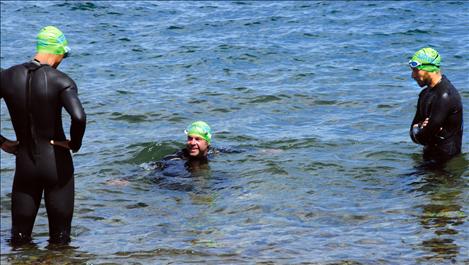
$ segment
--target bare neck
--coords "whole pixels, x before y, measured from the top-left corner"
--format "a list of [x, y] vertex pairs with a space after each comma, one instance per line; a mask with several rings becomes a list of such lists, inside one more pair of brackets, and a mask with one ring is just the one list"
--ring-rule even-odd
[[62, 57], [62, 55], [58, 55], [43, 53], [37, 53], [34, 58], [34, 59], [38, 61], [42, 64], [47, 64], [54, 68], [57, 68], [61, 61]]
[[442, 75], [441, 72], [434, 72], [436, 73], [431, 73], [430, 77], [431, 81], [429, 85], [430, 88], [433, 88], [440, 83], [442, 79]]

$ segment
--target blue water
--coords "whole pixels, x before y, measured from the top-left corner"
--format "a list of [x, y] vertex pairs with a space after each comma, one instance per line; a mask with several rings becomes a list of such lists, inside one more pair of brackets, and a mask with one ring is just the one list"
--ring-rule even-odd
[[[36, 33], [45, 25], [56, 25], [64, 31], [72, 49], [72, 56], [59, 66], [75, 80], [88, 118], [88, 125], [82, 149], [74, 155], [76, 186], [75, 208], [70, 248], [58, 249], [49, 247], [47, 217], [44, 207], [40, 209], [33, 233], [35, 246], [13, 249], [7, 242], [11, 226], [10, 200], [15, 158], [1, 152], [1, 264], [254, 264], [469, 264], [468, 223], [469, 131], [466, 125], [462, 155], [449, 162], [445, 168], [431, 169], [422, 167], [421, 148], [411, 142], [408, 133], [420, 89], [410, 76], [407, 61], [416, 50], [431, 45], [443, 55], [442, 70], [461, 93], [467, 125], [469, 112], [469, 3], [464, 1], [378, 2], [374, 1], [274, 2], [145, 2], [101, 1], [89, 2], [1, 1], [1, 67], [5, 68], [32, 59]], [[183, 147], [185, 127], [194, 120], [206, 120], [214, 130], [213, 146], [238, 152], [219, 152], [211, 158], [209, 167], [189, 172], [181, 165], [176, 164], [164, 170], [150, 170], [146, 165]], [[1, 131], [4, 136], [15, 138], [6, 106], [1, 102]], [[69, 126], [69, 117], [64, 113], [65, 129]]]

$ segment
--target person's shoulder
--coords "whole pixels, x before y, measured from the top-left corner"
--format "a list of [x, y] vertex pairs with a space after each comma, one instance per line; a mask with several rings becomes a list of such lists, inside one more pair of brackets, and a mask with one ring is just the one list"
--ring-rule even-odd
[[42, 67], [43, 70], [48, 72], [48, 74], [54, 75], [56, 77], [66, 79], [71, 79], [67, 74], [58, 69], [54, 68], [49, 65], [43, 64]]
[[65, 73], [59, 70], [48, 65], [44, 65], [42, 68], [47, 72], [47, 75], [51, 81], [56, 83], [56, 84], [64, 89], [67, 88], [72, 87], [76, 88], [76, 84], [75, 84], [74, 80]]
[[458, 91], [451, 81], [444, 75], [443, 74], [443, 78], [442, 76], [444, 83], [445, 81], [445, 86], [448, 90], [452, 90], [456, 92], [458, 92]]
[[26, 69], [24, 65], [24, 64], [25, 63], [21, 64], [14, 65], [8, 68], [4, 69], [2, 67], [1, 72], [3, 74], [8, 74], [12, 72], [14, 72], [20, 70], [24, 70]]
[[1, 79], [1, 83], [4, 84], [11, 82], [16, 82], [14, 81], [18, 79], [18, 76], [23, 74], [26, 73], [27, 69], [25, 68], [24, 64], [16, 64], [18, 65], [14, 65], [6, 69], [1, 69], [1, 74], [0, 72]]
[[458, 91], [457, 90], [447, 77], [444, 75], [443, 74], [442, 79], [438, 91], [439, 95], [444, 99], [448, 99], [452, 97], [458, 97], [459, 95]]
[[182, 149], [173, 154], [163, 157], [162, 161], [179, 160], [183, 160], [187, 159], [187, 155], [186, 154], [185, 149]]

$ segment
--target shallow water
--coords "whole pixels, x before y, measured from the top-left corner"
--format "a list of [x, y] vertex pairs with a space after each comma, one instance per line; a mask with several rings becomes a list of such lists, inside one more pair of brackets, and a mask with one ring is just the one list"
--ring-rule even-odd
[[[48, 230], [45, 209], [41, 207], [34, 229], [34, 245], [14, 250], [7, 242], [11, 225], [10, 202], [14, 157], [1, 153], [1, 264], [159, 264], [177, 263], [231, 264], [250, 263], [283, 264], [461, 264], [469, 263], [468, 228], [468, 128], [463, 139], [463, 155], [454, 159], [443, 169], [423, 167], [420, 147], [413, 144], [408, 136], [408, 128], [413, 117], [419, 89], [412, 79], [406, 63], [413, 52], [427, 45], [435, 47], [442, 55], [444, 72], [462, 94], [465, 114], [469, 113], [469, 32], [469, 4], [462, 1], [444, 2], [150, 2], [9, 2], [1, 1], [1, 68], [29, 60], [34, 50], [34, 37], [42, 26], [53, 24], [64, 30], [72, 49], [72, 56], [59, 67], [76, 81], [89, 120], [82, 150], [74, 156], [76, 176], [76, 195], [72, 245], [63, 249], [48, 246]], [[198, 119], [207, 121], [214, 129], [214, 147], [240, 151], [214, 154], [208, 166], [191, 172], [178, 162], [162, 171], [150, 171], [145, 165], [181, 148], [186, 125]], [[1, 134], [14, 138], [6, 106], [1, 102]], [[127, 180], [127, 185], [116, 181]]]

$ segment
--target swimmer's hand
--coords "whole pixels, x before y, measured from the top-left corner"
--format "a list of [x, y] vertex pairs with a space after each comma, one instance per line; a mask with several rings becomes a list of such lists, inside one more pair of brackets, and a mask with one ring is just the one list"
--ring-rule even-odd
[[19, 142], [20, 141], [11, 141], [7, 139], [1, 146], [1, 149], [8, 153], [16, 155], [18, 150]]
[[419, 127], [417, 128], [422, 129], [426, 126], [427, 126], [428, 122], [429, 122], [429, 118], [426, 118], [423, 122], [416, 124], [413, 125], [413, 128]]
[[429, 123], [429, 118], [426, 118], [422, 123], [420, 127], [422, 130], [426, 125], [427, 127], [428, 121]]
[[[429, 118], [427, 118], [420, 124], [415, 124], [414, 127], [417, 126], [421, 127], [419, 128], [422, 129], [427, 126], [429, 122]], [[444, 130], [442, 129], [444, 128], [440, 127], [440, 131]]]
[[50, 144], [52, 145], [59, 146], [65, 148], [69, 150], [71, 150], [70, 145], [70, 141], [68, 140], [62, 141], [50, 140]]

